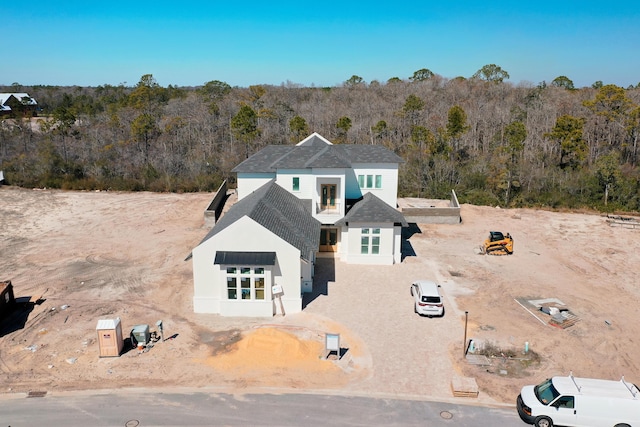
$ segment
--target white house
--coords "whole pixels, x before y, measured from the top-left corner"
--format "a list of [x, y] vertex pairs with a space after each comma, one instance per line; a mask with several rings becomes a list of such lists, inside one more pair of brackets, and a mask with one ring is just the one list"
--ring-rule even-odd
[[[400, 236], [401, 226], [408, 226], [406, 221], [396, 208], [399, 164], [405, 161], [382, 145], [335, 145], [315, 132], [295, 146], [269, 146], [245, 160], [233, 170], [237, 175], [238, 198], [241, 199], [273, 178], [281, 186], [306, 203], [314, 217], [322, 223], [321, 238], [319, 249], [320, 254], [335, 252], [344, 262], [370, 264], [391, 264], [401, 260]], [[373, 203], [362, 198], [369, 193], [383, 203], [376, 203], [374, 208], [362, 209], [357, 222], [349, 220], [339, 222], [352, 209], [360, 203]], [[382, 218], [370, 214], [384, 203], [393, 210], [385, 209], [388, 214]], [[377, 233], [369, 238], [362, 232], [370, 228]], [[368, 239], [370, 247], [368, 251], [364, 248]]]
[[295, 146], [268, 146], [236, 166], [238, 201], [221, 219], [193, 252], [194, 284], [194, 311], [227, 315], [272, 316], [278, 308], [271, 286], [282, 285], [282, 299], [286, 313], [301, 311], [301, 294], [312, 290], [313, 268], [316, 256], [337, 256], [344, 262], [362, 264], [393, 264], [401, 261], [401, 229], [408, 224], [396, 207], [399, 164], [404, 160], [384, 147], [376, 145], [335, 145], [315, 132]]
[[[280, 301], [286, 313], [300, 312], [302, 308], [302, 293], [311, 290], [315, 258], [320, 232], [320, 223], [312, 217], [301, 201], [272, 181], [237, 202], [217, 223], [197, 247], [192, 250], [194, 282], [194, 311], [200, 313], [217, 313], [227, 316], [273, 316], [280, 307]], [[278, 293], [274, 294], [274, 285]]]

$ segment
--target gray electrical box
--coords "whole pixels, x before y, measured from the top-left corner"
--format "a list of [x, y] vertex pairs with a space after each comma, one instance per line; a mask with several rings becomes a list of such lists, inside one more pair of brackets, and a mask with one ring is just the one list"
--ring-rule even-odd
[[131, 337], [132, 346], [136, 346], [140, 344], [145, 346], [150, 340], [150, 336], [149, 325], [137, 325], [131, 330], [130, 339]]

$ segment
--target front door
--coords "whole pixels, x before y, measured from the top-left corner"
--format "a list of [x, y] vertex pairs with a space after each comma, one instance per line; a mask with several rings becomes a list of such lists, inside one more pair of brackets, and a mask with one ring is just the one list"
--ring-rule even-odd
[[334, 209], [336, 208], [336, 200], [337, 184], [321, 184], [321, 210]]
[[575, 396], [560, 396], [548, 407], [556, 407], [552, 414], [553, 424], [572, 426], [579, 425], [576, 411], [575, 402]]
[[320, 244], [319, 248], [320, 252], [337, 252], [337, 228], [321, 228]]

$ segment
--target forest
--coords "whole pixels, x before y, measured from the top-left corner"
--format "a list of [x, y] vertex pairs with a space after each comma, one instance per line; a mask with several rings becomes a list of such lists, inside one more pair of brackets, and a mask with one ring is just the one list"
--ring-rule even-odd
[[37, 111], [17, 108], [0, 116], [0, 169], [4, 172], [5, 184], [27, 187], [93, 190], [176, 192], [215, 191], [224, 179], [234, 188], [233, 167], [266, 145], [295, 144], [315, 131], [336, 144], [379, 144], [391, 149], [406, 161], [400, 166], [399, 197], [448, 198], [453, 188], [461, 203], [507, 207], [532, 207], [558, 209], [587, 209], [605, 212], [640, 212], [640, 172], [638, 168], [638, 140], [640, 132], [640, 85], [624, 88], [598, 81], [589, 87], [575, 88], [570, 78], [561, 75], [551, 82], [511, 84], [507, 71], [491, 63], [470, 77], [444, 78], [425, 68], [417, 71], [410, 77], [368, 82], [355, 75], [336, 87], [307, 87], [293, 83], [236, 87], [215, 79], [196, 87], [160, 86], [151, 73], [142, 76], [136, 85], [70, 86], [24, 86], [18, 83], [0, 87], [2, 93], [27, 93], [38, 102]]

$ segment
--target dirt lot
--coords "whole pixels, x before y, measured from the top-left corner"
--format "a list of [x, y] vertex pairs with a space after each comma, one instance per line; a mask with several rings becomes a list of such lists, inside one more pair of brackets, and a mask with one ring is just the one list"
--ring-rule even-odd
[[[222, 387], [241, 392], [261, 387], [301, 390], [305, 389], [416, 398], [450, 399], [453, 376], [474, 377], [481, 391], [477, 401], [513, 403], [520, 386], [557, 374], [573, 374], [640, 382], [640, 311], [640, 288], [636, 270], [640, 262], [640, 229], [610, 227], [602, 215], [462, 206], [462, 225], [421, 225], [408, 241], [415, 255], [407, 256], [401, 264], [381, 267], [349, 266], [331, 259], [318, 259], [315, 293], [307, 298], [303, 313], [264, 319], [242, 319], [192, 313], [192, 264], [184, 260], [206, 233], [202, 214], [213, 194], [164, 194], [25, 190], [0, 186], [0, 280], [12, 280], [16, 297], [31, 300], [0, 325], [0, 393], [159, 386]], [[166, 339], [144, 352], [129, 348], [121, 357], [100, 358], [95, 329], [98, 319], [121, 317], [125, 337], [134, 325], [149, 324], [154, 331], [156, 320], [163, 320]], [[446, 299], [446, 315], [439, 320], [415, 316], [408, 284], [417, 277], [439, 280]], [[509, 231], [515, 238], [515, 255], [494, 257], [477, 255], [476, 248], [490, 230]], [[550, 316], [538, 310], [529, 300], [559, 299], [574, 316], [569, 327], [550, 326]], [[471, 365], [464, 357], [465, 310], [467, 314], [467, 335], [477, 346], [492, 349], [487, 366]], [[324, 360], [324, 333], [339, 333], [344, 355], [340, 360]], [[525, 341], [530, 351], [524, 355]]]

